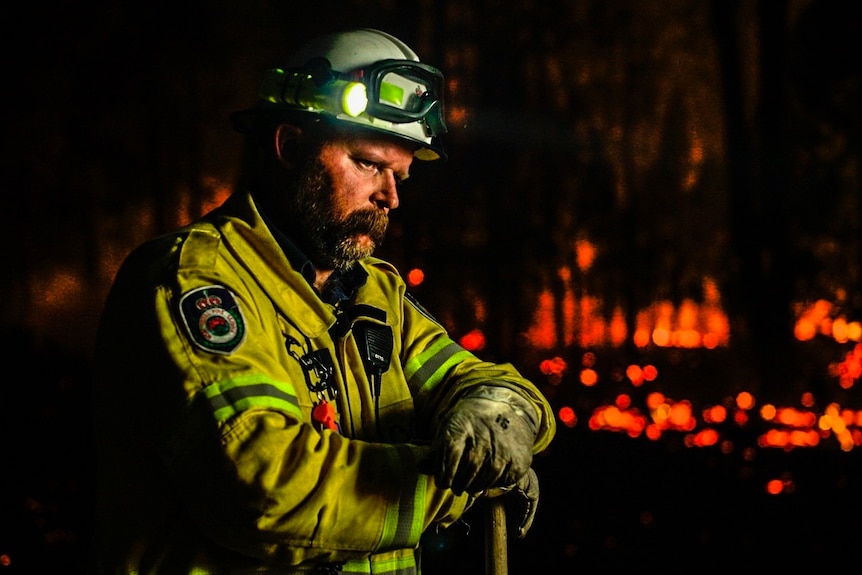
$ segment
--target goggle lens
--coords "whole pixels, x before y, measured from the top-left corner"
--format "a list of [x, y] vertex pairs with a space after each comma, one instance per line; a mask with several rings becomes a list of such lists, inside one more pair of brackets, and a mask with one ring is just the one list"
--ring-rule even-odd
[[410, 60], [384, 60], [363, 71], [361, 81], [366, 84], [369, 103], [366, 111], [370, 116], [396, 123], [422, 121], [433, 136], [445, 133], [446, 129], [442, 116], [443, 77], [439, 70], [428, 65]]

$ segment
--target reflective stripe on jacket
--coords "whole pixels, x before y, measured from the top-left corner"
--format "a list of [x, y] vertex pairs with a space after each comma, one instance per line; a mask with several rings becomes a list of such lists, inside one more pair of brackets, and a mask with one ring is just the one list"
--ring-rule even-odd
[[[417, 574], [415, 553], [422, 533], [432, 525], [446, 526], [457, 520], [473, 502], [467, 495], [456, 496], [418, 469], [436, 420], [465, 388], [491, 380], [517, 388], [533, 398], [541, 423], [534, 451], [544, 449], [554, 433], [554, 417], [538, 390], [510, 365], [483, 362], [454, 342], [437, 322], [405, 295], [405, 284], [392, 265], [373, 257], [361, 263], [369, 278], [345, 307], [325, 304], [288, 260], [261, 219], [249, 194], [239, 193], [202, 221], [144, 244], [125, 261], [108, 298], [97, 342], [94, 400], [99, 446], [99, 499], [96, 541], [97, 574], [190, 574], [293, 573], [289, 566], [341, 564], [342, 573]], [[391, 358], [381, 376], [378, 395], [355, 339], [359, 324], [391, 331]], [[314, 424], [313, 409], [323, 401], [334, 407], [332, 429]]]

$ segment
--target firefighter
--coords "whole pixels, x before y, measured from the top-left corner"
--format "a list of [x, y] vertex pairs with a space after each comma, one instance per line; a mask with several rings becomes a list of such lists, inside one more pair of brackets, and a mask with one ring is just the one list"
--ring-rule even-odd
[[235, 128], [245, 135], [247, 153], [237, 187], [224, 204], [185, 227], [150, 240], [130, 253], [118, 272], [104, 307], [96, 343], [94, 401], [99, 467], [94, 574], [419, 574], [422, 535], [429, 528], [447, 528], [482, 498], [501, 496], [515, 504], [508, 523], [522, 537], [533, 521], [539, 494], [532, 456], [547, 447], [556, 430], [552, 410], [537, 388], [510, 364], [484, 362], [452, 340], [442, 325], [409, 294], [397, 269], [371, 254], [384, 237], [389, 214], [399, 203], [398, 186], [408, 178], [411, 162], [444, 158], [443, 75], [397, 38], [374, 29], [357, 29], [313, 38], [281, 68], [266, 71], [258, 103], [231, 116]]

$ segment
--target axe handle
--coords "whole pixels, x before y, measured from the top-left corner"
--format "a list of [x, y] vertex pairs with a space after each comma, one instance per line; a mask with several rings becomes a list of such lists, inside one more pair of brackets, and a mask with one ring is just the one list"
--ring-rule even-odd
[[502, 497], [496, 497], [489, 500], [485, 533], [485, 548], [486, 552], [485, 565], [487, 575], [508, 575], [507, 537], [506, 516]]

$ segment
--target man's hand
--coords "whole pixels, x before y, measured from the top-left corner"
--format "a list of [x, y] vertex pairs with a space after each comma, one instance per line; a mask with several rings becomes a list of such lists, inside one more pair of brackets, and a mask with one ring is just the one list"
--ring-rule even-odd
[[510, 486], [518, 482], [529, 469], [532, 462], [532, 449], [538, 427], [535, 409], [522, 395], [506, 387], [483, 385], [469, 390], [444, 417], [432, 443], [430, 465], [439, 486], [451, 488], [455, 493], [478, 493], [492, 488]]
[[539, 485], [537, 476], [532, 468], [531, 467], [513, 487], [489, 489], [484, 496], [489, 498], [498, 497], [506, 497], [503, 501], [506, 511], [507, 523], [517, 526], [517, 538], [523, 538], [529, 530], [533, 522], [537, 509], [539, 497]]

